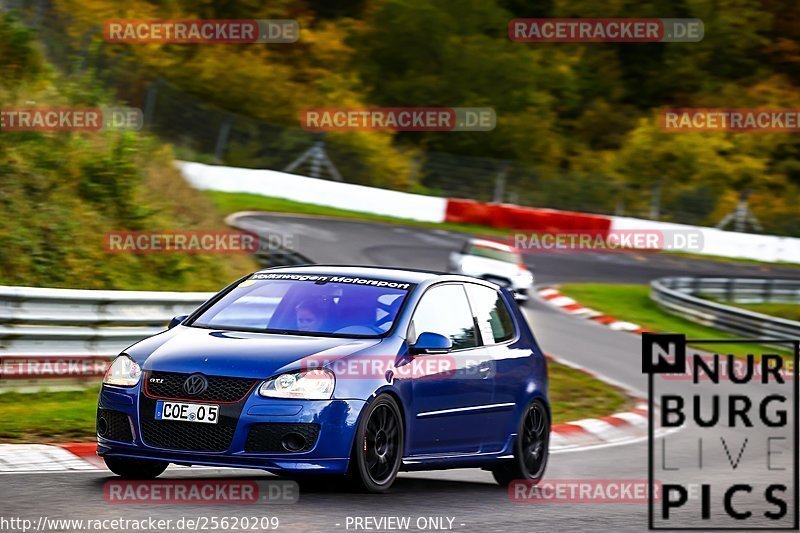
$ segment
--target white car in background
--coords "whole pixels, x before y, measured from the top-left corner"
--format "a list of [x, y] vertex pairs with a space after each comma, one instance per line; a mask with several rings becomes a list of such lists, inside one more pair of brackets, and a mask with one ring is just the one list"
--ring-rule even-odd
[[530, 291], [534, 283], [534, 277], [531, 271], [525, 267], [520, 251], [515, 247], [494, 241], [482, 239], [470, 239], [464, 245], [460, 252], [454, 252], [450, 254], [448, 272], [456, 274], [466, 275], [484, 279], [508, 288], [514, 293], [516, 299], [521, 302], [528, 300]]

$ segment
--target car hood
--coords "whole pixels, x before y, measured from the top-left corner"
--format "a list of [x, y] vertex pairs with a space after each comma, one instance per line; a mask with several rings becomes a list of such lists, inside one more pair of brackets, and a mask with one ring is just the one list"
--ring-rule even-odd
[[139, 362], [145, 370], [154, 370], [167, 372], [190, 373], [198, 372], [203, 374], [264, 379], [281, 372], [302, 368], [304, 359], [309, 359], [308, 366], [320, 366], [320, 362], [331, 362], [379, 344], [383, 339], [353, 339], [253, 333], [177, 326], [171, 330], [145, 340], [129, 348], [126, 352]]

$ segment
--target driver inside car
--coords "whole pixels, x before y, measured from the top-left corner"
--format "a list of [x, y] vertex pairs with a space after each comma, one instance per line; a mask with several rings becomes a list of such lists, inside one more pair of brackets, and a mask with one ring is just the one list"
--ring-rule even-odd
[[328, 310], [323, 301], [313, 300], [307, 300], [298, 304], [295, 309], [296, 315], [297, 329], [300, 331], [324, 331], [323, 326], [328, 318]]

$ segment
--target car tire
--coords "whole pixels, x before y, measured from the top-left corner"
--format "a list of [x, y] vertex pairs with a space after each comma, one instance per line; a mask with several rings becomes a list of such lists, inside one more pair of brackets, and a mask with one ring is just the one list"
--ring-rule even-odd
[[550, 416], [548, 410], [543, 402], [537, 399], [530, 403], [519, 422], [514, 447], [514, 458], [506, 461], [502, 465], [491, 469], [494, 478], [500, 485], [505, 486], [515, 480], [522, 480], [536, 484], [544, 477], [549, 455]]
[[122, 457], [106, 456], [104, 459], [106, 466], [115, 474], [126, 479], [138, 479], [143, 480], [156, 478], [165, 471], [169, 464], [169, 462], [152, 460], [127, 458]]
[[368, 404], [358, 423], [351, 459], [350, 476], [356, 489], [371, 493], [380, 493], [388, 491], [396, 478], [402, 461], [404, 434], [402, 418], [398, 404], [393, 397], [387, 394], [381, 394]]

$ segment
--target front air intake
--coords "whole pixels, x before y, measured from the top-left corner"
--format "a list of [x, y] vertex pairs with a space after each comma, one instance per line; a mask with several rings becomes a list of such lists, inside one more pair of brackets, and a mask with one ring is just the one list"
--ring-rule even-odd
[[252, 425], [245, 444], [245, 451], [257, 453], [299, 453], [311, 450], [315, 445], [319, 435], [320, 425], [311, 423], [258, 423]]
[[133, 437], [130, 419], [127, 414], [119, 411], [99, 408], [97, 412], [97, 420], [96, 427], [98, 436], [106, 439], [120, 442], [133, 443]]

